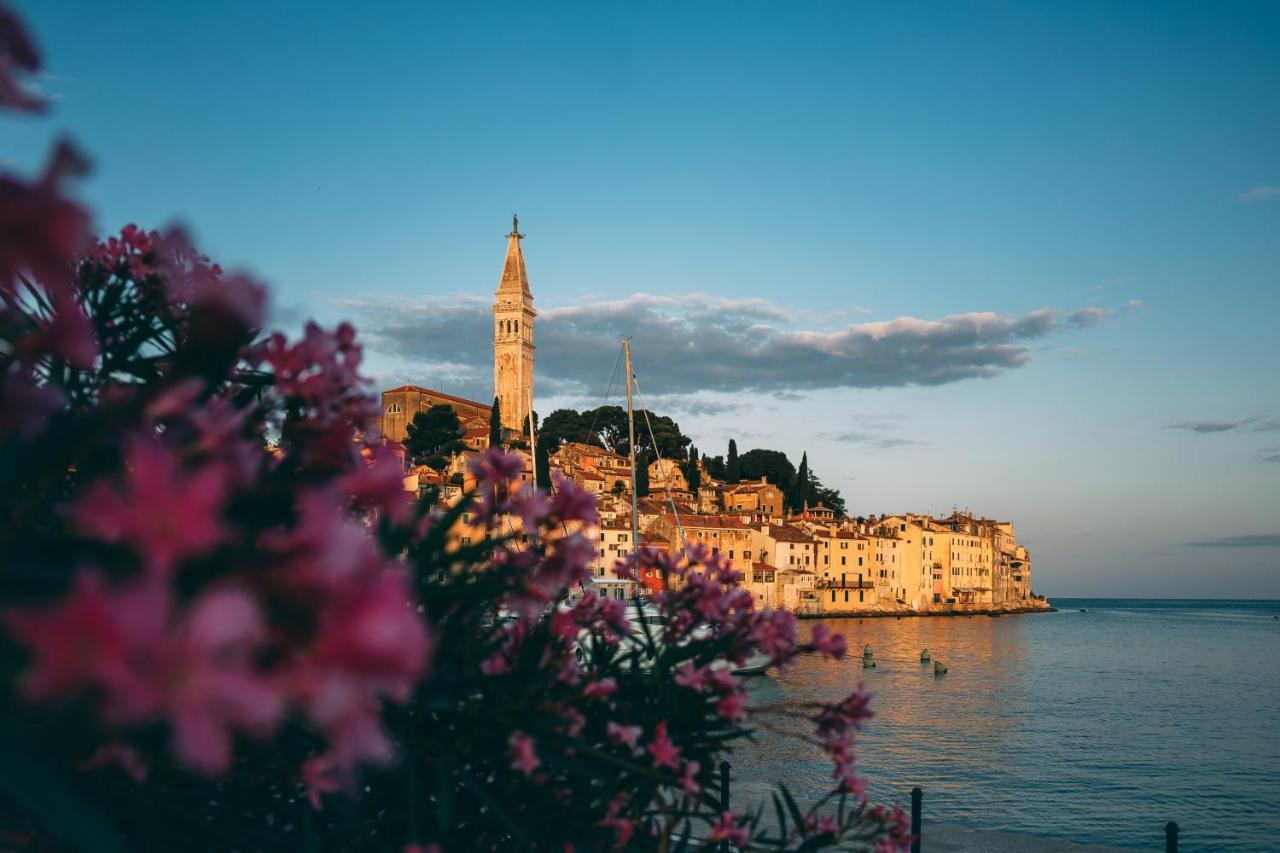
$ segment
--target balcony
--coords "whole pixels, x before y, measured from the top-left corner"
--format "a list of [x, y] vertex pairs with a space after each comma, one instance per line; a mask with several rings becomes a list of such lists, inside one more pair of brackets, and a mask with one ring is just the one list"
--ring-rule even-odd
[[874, 588], [874, 583], [868, 580], [859, 581], [856, 579], [841, 580], [837, 578], [823, 578], [817, 580], [815, 586], [819, 589], [861, 589], [868, 590]]

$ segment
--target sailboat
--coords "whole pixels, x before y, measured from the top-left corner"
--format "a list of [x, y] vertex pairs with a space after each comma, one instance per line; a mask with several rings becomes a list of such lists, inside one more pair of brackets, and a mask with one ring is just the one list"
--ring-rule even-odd
[[[628, 426], [630, 472], [630, 517], [633, 571], [636, 587], [632, 602], [637, 615], [633, 622], [633, 632], [638, 640], [644, 637], [645, 625], [662, 624], [661, 616], [657, 609], [646, 603], [640, 595], [638, 555], [640, 541], [638, 517], [637, 462], [633, 392], [635, 377], [632, 365], [631, 343], [630, 338], [623, 338], [622, 345], [624, 358], [627, 418]], [[717, 661], [712, 668], [732, 667], [735, 675], [763, 674], [772, 663], [772, 658], [755, 649], [740, 666], [726, 660]], [[670, 495], [670, 485], [665, 485], [683, 547], [683, 529], [679, 521], [679, 514]], [[650, 426], [650, 438], [657, 452], [656, 443]]]

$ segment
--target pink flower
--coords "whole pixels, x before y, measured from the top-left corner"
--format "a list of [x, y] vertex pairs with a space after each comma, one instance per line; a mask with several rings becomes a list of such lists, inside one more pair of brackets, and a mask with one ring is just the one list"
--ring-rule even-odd
[[381, 705], [376, 690], [358, 676], [334, 670], [308, 672], [304, 666], [303, 672], [295, 675], [307, 719], [327, 737], [339, 773], [346, 779], [358, 764], [384, 765], [394, 758], [394, 750], [381, 725]]
[[835, 659], [841, 658], [847, 653], [846, 644], [843, 635], [831, 632], [824, 624], [816, 624], [812, 630], [811, 639], [816, 650], [825, 656]]
[[686, 760], [683, 765], [681, 779], [681, 786], [686, 796], [696, 799], [701, 795], [701, 786], [697, 780], [697, 776], [700, 771], [701, 766], [699, 762], [692, 760]]
[[692, 661], [685, 660], [681, 665], [674, 678], [674, 682], [678, 685], [699, 692], [706, 691], [709, 667], [695, 667]]
[[83, 769], [96, 769], [114, 766], [118, 768], [137, 784], [145, 781], [149, 772], [149, 765], [133, 747], [118, 741], [114, 741], [101, 747], [79, 766]]
[[603, 699], [608, 697], [617, 691], [617, 684], [615, 678], [609, 677], [607, 678], [590, 682], [584, 687], [583, 694], [586, 698], [593, 699]]
[[552, 476], [554, 491], [550, 513], [551, 517], [560, 522], [579, 521], [588, 526], [594, 525], [598, 522], [597, 503], [594, 495], [558, 473], [553, 471]]
[[401, 853], [443, 853], [443, 848], [438, 842], [432, 842], [424, 845], [416, 842], [412, 842], [406, 844], [402, 849]]
[[779, 610], [763, 611], [756, 615], [752, 629], [752, 636], [761, 651], [776, 663], [785, 662], [794, 656], [796, 651], [795, 636], [795, 616], [790, 612]]
[[83, 370], [90, 370], [94, 365], [98, 351], [93, 329], [82, 307], [67, 289], [55, 287], [49, 297], [51, 311], [37, 322], [36, 328], [18, 341], [14, 349], [21, 363], [34, 364], [49, 355], [66, 362], [70, 366]]
[[680, 750], [672, 743], [667, 734], [667, 726], [666, 721], [660, 721], [656, 726], [653, 740], [648, 749], [653, 758], [654, 768], [667, 767], [677, 770]]
[[811, 814], [805, 819], [804, 826], [807, 835], [819, 835], [823, 834], [838, 835], [839, 831], [839, 827], [835, 818], [829, 815], [823, 815]]
[[560, 716], [566, 721], [565, 734], [571, 737], [576, 737], [580, 735], [586, 724], [586, 717], [574, 707], [566, 707], [560, 712]]
[[134, 652], [138, 639], [134, 631], [159, 636], [160, 626], [147, 623], [166, 618], [160, 607], [150, 606], [149, 600], [105, 590], [100, 576], [96, 572], [80, 571], [69, 591], [59, 602], [39, 607], [14, 607], [4, 613], [4, 623], [17, 642], [26, 648], [33, 661], [19, 683], [23, 693], [29, 701], [44, 702], [70, 699], [88, 690], [98, 690], [108, 698], [137, 695], [144, 687], [144, 681], [133, 668]]
[[394, 523], [401, 523], [408, 519], [411, 507], [411, 494], [405, 490], [403, 465], [394, 454], [375, 450], [370, 460], [340, 480], [338, 488], [350, 494], [357, 504], [382, 510]]
[[0, 5], [0, 106], [27, 112], [40, 112], [45, 108], [46, 100], [31, 92], [18, 81], [15, 72], [33, 74], [40, 70], [40, 59], [36, 47], [16, 14], [3, 5]]
[[507, 454], [499, 447], [490, 447], [470, 462], [470, 470], [477, 480], [488, 485], [506, 485], [518, 479], [523, 469], [523, 461], [515, 454]]
[[624, 726], [610, 720], [606, 727], [607, 736], [612, 743], [627, 746], [638, 754], [637, 741], [643, 730], [640, 726]]
[[322, 811], [324, 795], [338, 792], [342, 786], [342, 780], [337, 762], [332, 754], [326, 753], [311, 757], [304, 762], [301, 769], [302, 780], [309, 803], [315, 811]]
[[266, 635], [256, 600], [245, 591], [230, 588], [211, 590], [198, 597], [188, 610], [175, 638], [161, 652], [159, 665], [161, 714], [168, 720], [173, 731], [175, 751], [183, 762], [197, 771], [212, 774], [223, 773], [230, 761], [233, 732], [238, 731], [261, 738], [271, 734], [283, 713], [285, 698], [280, 685], [256, 672], [252, 657]]
[[712, 825], [707, 841], [712, 842], [725, 841], [740, 847], [747, 845], [750, 840], [750, 833], [745, 826], [740, 825], [741, 818], [733, 810], [727, 810], [721, 814], [720, 818]]
[[129, 443], [126, 455], [126, 468], [120, 484], [99, 480], [88, 487], [70, 507], [71, 516], [80, 533], [108, 542], [129, 544], [141, 557], [150, 572], [166, 573], [184, 559], [206, 553], [225, 540], [227, 530], [220, 517], [227, 489], [225, 468], [210, 463], [191, 472], [182, 471], [177, 455], [153, 441], [136, 439]]
[[611, 829], [615, 832], [615, 848], [625, 848], [634, 833], [635, 826], [632, 820], [621, 816], [621, 812], [627, 805], [630, 798], [626, 792], [620, 792], [611, 800], [605, 817], [598, 823], [602, 828]]
[[738, 690], [729, 693], [722, 697], [717, 704], [717, 713], [724, 719], [731, 722], [739, 722], [746, 718], [746, 697], [745, 692]]
[[425, 624], [415, 611], [407, 574], [397, 569], [386, 568], [374, 572], [368, 580], [335, 599], [321, 619], [315, 646], [316, 656], [326, 665], [348, 671], [364, 680], [379, 691], [401, 702], [406, 701], [417, 681], [426, 671], [432, 651], [432, 641]]
[[527, 776], [531, 776], [541, 763], [536, 753], [534, 740], [522, 731], [516, 730], [508, 737], [508, 745], [513, 755], [512, 768], [520, 771]]
[[[87, 163], [71, 145], [64, 140], [57, 144], [41, 177], [32, 183], [27, 183], [8, 175], [0, 175], [0, 290], [11, 290], [16, 276], [21, 270], [29, 273], [49, 292], [69, 293], [71, 286], [71, 256], [84, 243], [89, 219], [84, 208], [62, 196], [60, 185], [69, 177], [87, 173]], [[0, 81], [5, 77], [5, 71], [0, 67]], [[6, 25], [0, 20], [0, 29]]]

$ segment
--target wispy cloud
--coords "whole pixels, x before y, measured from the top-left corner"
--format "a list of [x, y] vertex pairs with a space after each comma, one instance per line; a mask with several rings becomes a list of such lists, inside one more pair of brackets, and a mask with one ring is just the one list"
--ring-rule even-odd
[[1090, 286], [1090, 290], [1094, 292], [1100, 292], [1112, 287], [1133, 282], [1135, 280], [1130, 276], [1118, 277]]
[[[622, 299], [592, 301], [568, 307], [541, 308], [536, 333], [539, 386], [557, 382], [580, 393], [605, 383], [622, 334], [633, 336], [638, 372], [650, 395], [707, 391], [791, 394], [820, 389], [934, 386], [976, 378], [989, 378], [1027, 365], [1034, 343], [1053, 335], [1097, 325], [1131, 308], [1112, 309], [1089, 307], [1066, 313], [1047, 308], [1020, 315], [974, 312], [929, 319], [906, 317], [826, 329], [800, 326], [797, 313], [760, 299], [729, 299], [699, 293], [674, 297], [642, 293]], [[461, 296], [420, 301], [361, 299], [336, 301], [357, 313], [370, 350], [414, 366], [419, 381], [437, 384], [439, 371], [445, 381], [485, 388], [491, 367], [489, 300]]]
[[1239, 202], [1244, 203], [1252, 203], [1269, 201], [1280, 197], [1280, 186], [1268, 185], [1259, 185], [1249, 190], [1241, 193], [1237, 197]]
[[889, 449], [923, 444], [923, 442], [903, 437], [883, 435], [869, 432], [855, 431], [848, 431], [836, 433], [822, 433], [819, 437], [828, 439], [843, 443], [858, 445], [879, 449]]
[[1242, 430], [1257, 432], [1267, 432], [1280, 430], [1280, 420], [1258, 417], [1253, 417], [1237, 420], [1211, 420], [1189, 421], [1168, 425], [1166, 429], [1189, 431], [1204, 434], [1210, 434]]
[[1265, 548], [1280, 547], [1280, 534], [1247, 534], [1243, 535], [1226, 536], [1184, 543], [1187, 547], [1222, 548]]
[[1269, 448], [1261, 451], [1257, 460], [1265, 463], [1280, 463], [1280, 448]]

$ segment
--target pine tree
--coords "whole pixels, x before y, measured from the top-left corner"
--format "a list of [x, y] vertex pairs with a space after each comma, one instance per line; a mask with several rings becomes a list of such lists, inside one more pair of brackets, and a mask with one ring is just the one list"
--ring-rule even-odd
[[741, 475], [737, 446], [735, 440], [729, 439], [728, 452], [726, 463], [725, 480], [727, 484], [736, 484], [740, 483]]
[[491, 410], [489, 426], [489, 447], [494, 448], [500, 447], [502, 443], [501, 426], [501, 417], [500, 402], [499, 398], [495, 396]]

